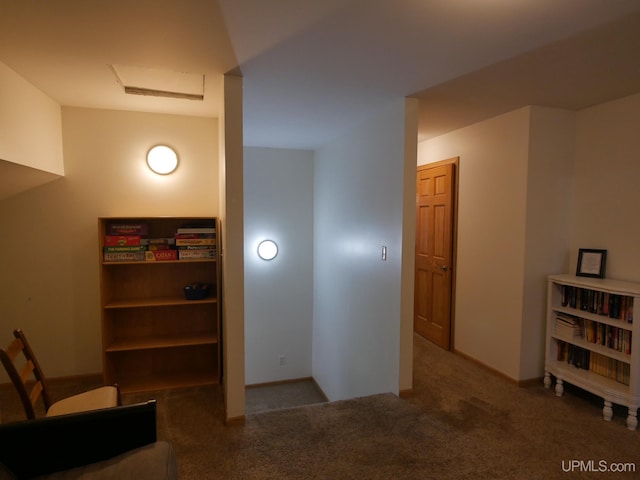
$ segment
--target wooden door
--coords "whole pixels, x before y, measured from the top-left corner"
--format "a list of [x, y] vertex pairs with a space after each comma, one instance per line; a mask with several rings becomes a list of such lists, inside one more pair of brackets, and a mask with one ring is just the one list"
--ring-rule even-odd
[[455, 162], [445, 161], [419, 167], [417, 172], [416, 213], [416, 251], [414, 317], [414, 331], [429, 340], [447, 350], [451, 349], [452, 288], [454, 235], [454, 220]]

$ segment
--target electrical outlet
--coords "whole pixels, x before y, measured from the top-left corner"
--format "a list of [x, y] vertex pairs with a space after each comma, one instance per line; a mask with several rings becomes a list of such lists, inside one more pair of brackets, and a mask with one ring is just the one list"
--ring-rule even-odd
[[280, 355], [279, 358], [279, 365], [281, 366], [285, 365], [286, 361], [286, 356], [284, 355]]

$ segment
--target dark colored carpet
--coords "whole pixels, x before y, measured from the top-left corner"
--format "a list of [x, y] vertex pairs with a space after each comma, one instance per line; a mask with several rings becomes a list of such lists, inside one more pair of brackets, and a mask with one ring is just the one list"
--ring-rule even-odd
[[[640, 479], [640, 432], [627, 430], [625, 423], [626, 409], [616, 408], [612, 422], [602, 420], [601, 401], [570, 387], [561, 399], [541, 386], [522, 388], [454, 354], [443, 351], [418, 336], [415, 340], [414, 395], [408, 399], [400, 399], [391, 394], [249, 414], [244, 427], [226, 427], [223, 423], [222, 393], [220, 387], [205, 387], [125, 396], [125, 404], [157, 398], [159, 437], [173, 441], [176, 450], [180, 476], [184, 479], [439, 479]], [[627, 472], [585, 471], [614, 466]], [[5, 390], [0, 398], [5, 422]]]

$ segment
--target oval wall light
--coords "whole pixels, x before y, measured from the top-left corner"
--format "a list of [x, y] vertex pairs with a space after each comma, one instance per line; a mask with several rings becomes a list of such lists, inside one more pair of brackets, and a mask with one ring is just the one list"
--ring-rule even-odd
[[166, 175], [172, 173], [177, 168], [178, 162], [178, 158], [176, 152], [166, 145], [158, 145], [151, 148], [147, 154], [147, 163], [150, 169], [154, 172], [161, 175]]
[[278, 246], [274, 241], [270, 240], [264, 240], [259, 243], [257, 250], [258, 255], [261, 259], [266, 260], [271, 260], [277, 256], [278, 250]]

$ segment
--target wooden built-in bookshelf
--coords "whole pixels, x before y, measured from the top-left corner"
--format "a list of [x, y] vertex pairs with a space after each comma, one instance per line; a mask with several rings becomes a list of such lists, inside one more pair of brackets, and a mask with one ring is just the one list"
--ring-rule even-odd
[[637, 411], [640, 404], [640, 348], [632, 343], [640, 338], [640, 284], [621, 281], [565, 275], [553, 275], [548, 278], [545, 372], [544, 386], [550, 388], [555, 377], [555, 393], [559, 396], [563, 395], [565, 381], [604, 399], [603, 416], [604, 420], [611, 420], [613, 413], [612, 404], [622, 405], [628, 407], [627, 426], [634, 431], [638, 426]]
[[[219, 253], [217, 238], [219, 227], [217, 219], [210, 217], [100, 217], [99, 222], [99, 251], [104, 382], [108, 384], [117, 383], [124, 393], [220, 383], [221, 377], [221, 348], [219, 294]], [[134, 255], [135, 260], [127, 260], [126, 254], [116, 261], [106, 255], [106, 238], [112, 244], [114, 235], [111, 229], [116, 224], [131, 226], [132, 230], [126, 237], [141, 237], [141, 244], [153, 243], [150, 249], [173, 250], [157, 257], [150, 251]], [[175, 239], [178, 229], [194, 225], [216, 230], [206, 236], [216, 239], [207, 247], [206, 257], [195, 259], [157, 259], [165, 257], [179, 257], [181, 253], [171, 239]], [[210, 286], [207, 296], [199, 299], [188, 299], [183, 289], [186, 285], [205, 284]], [[136, 224], [145, 234], [135, 235]]]

